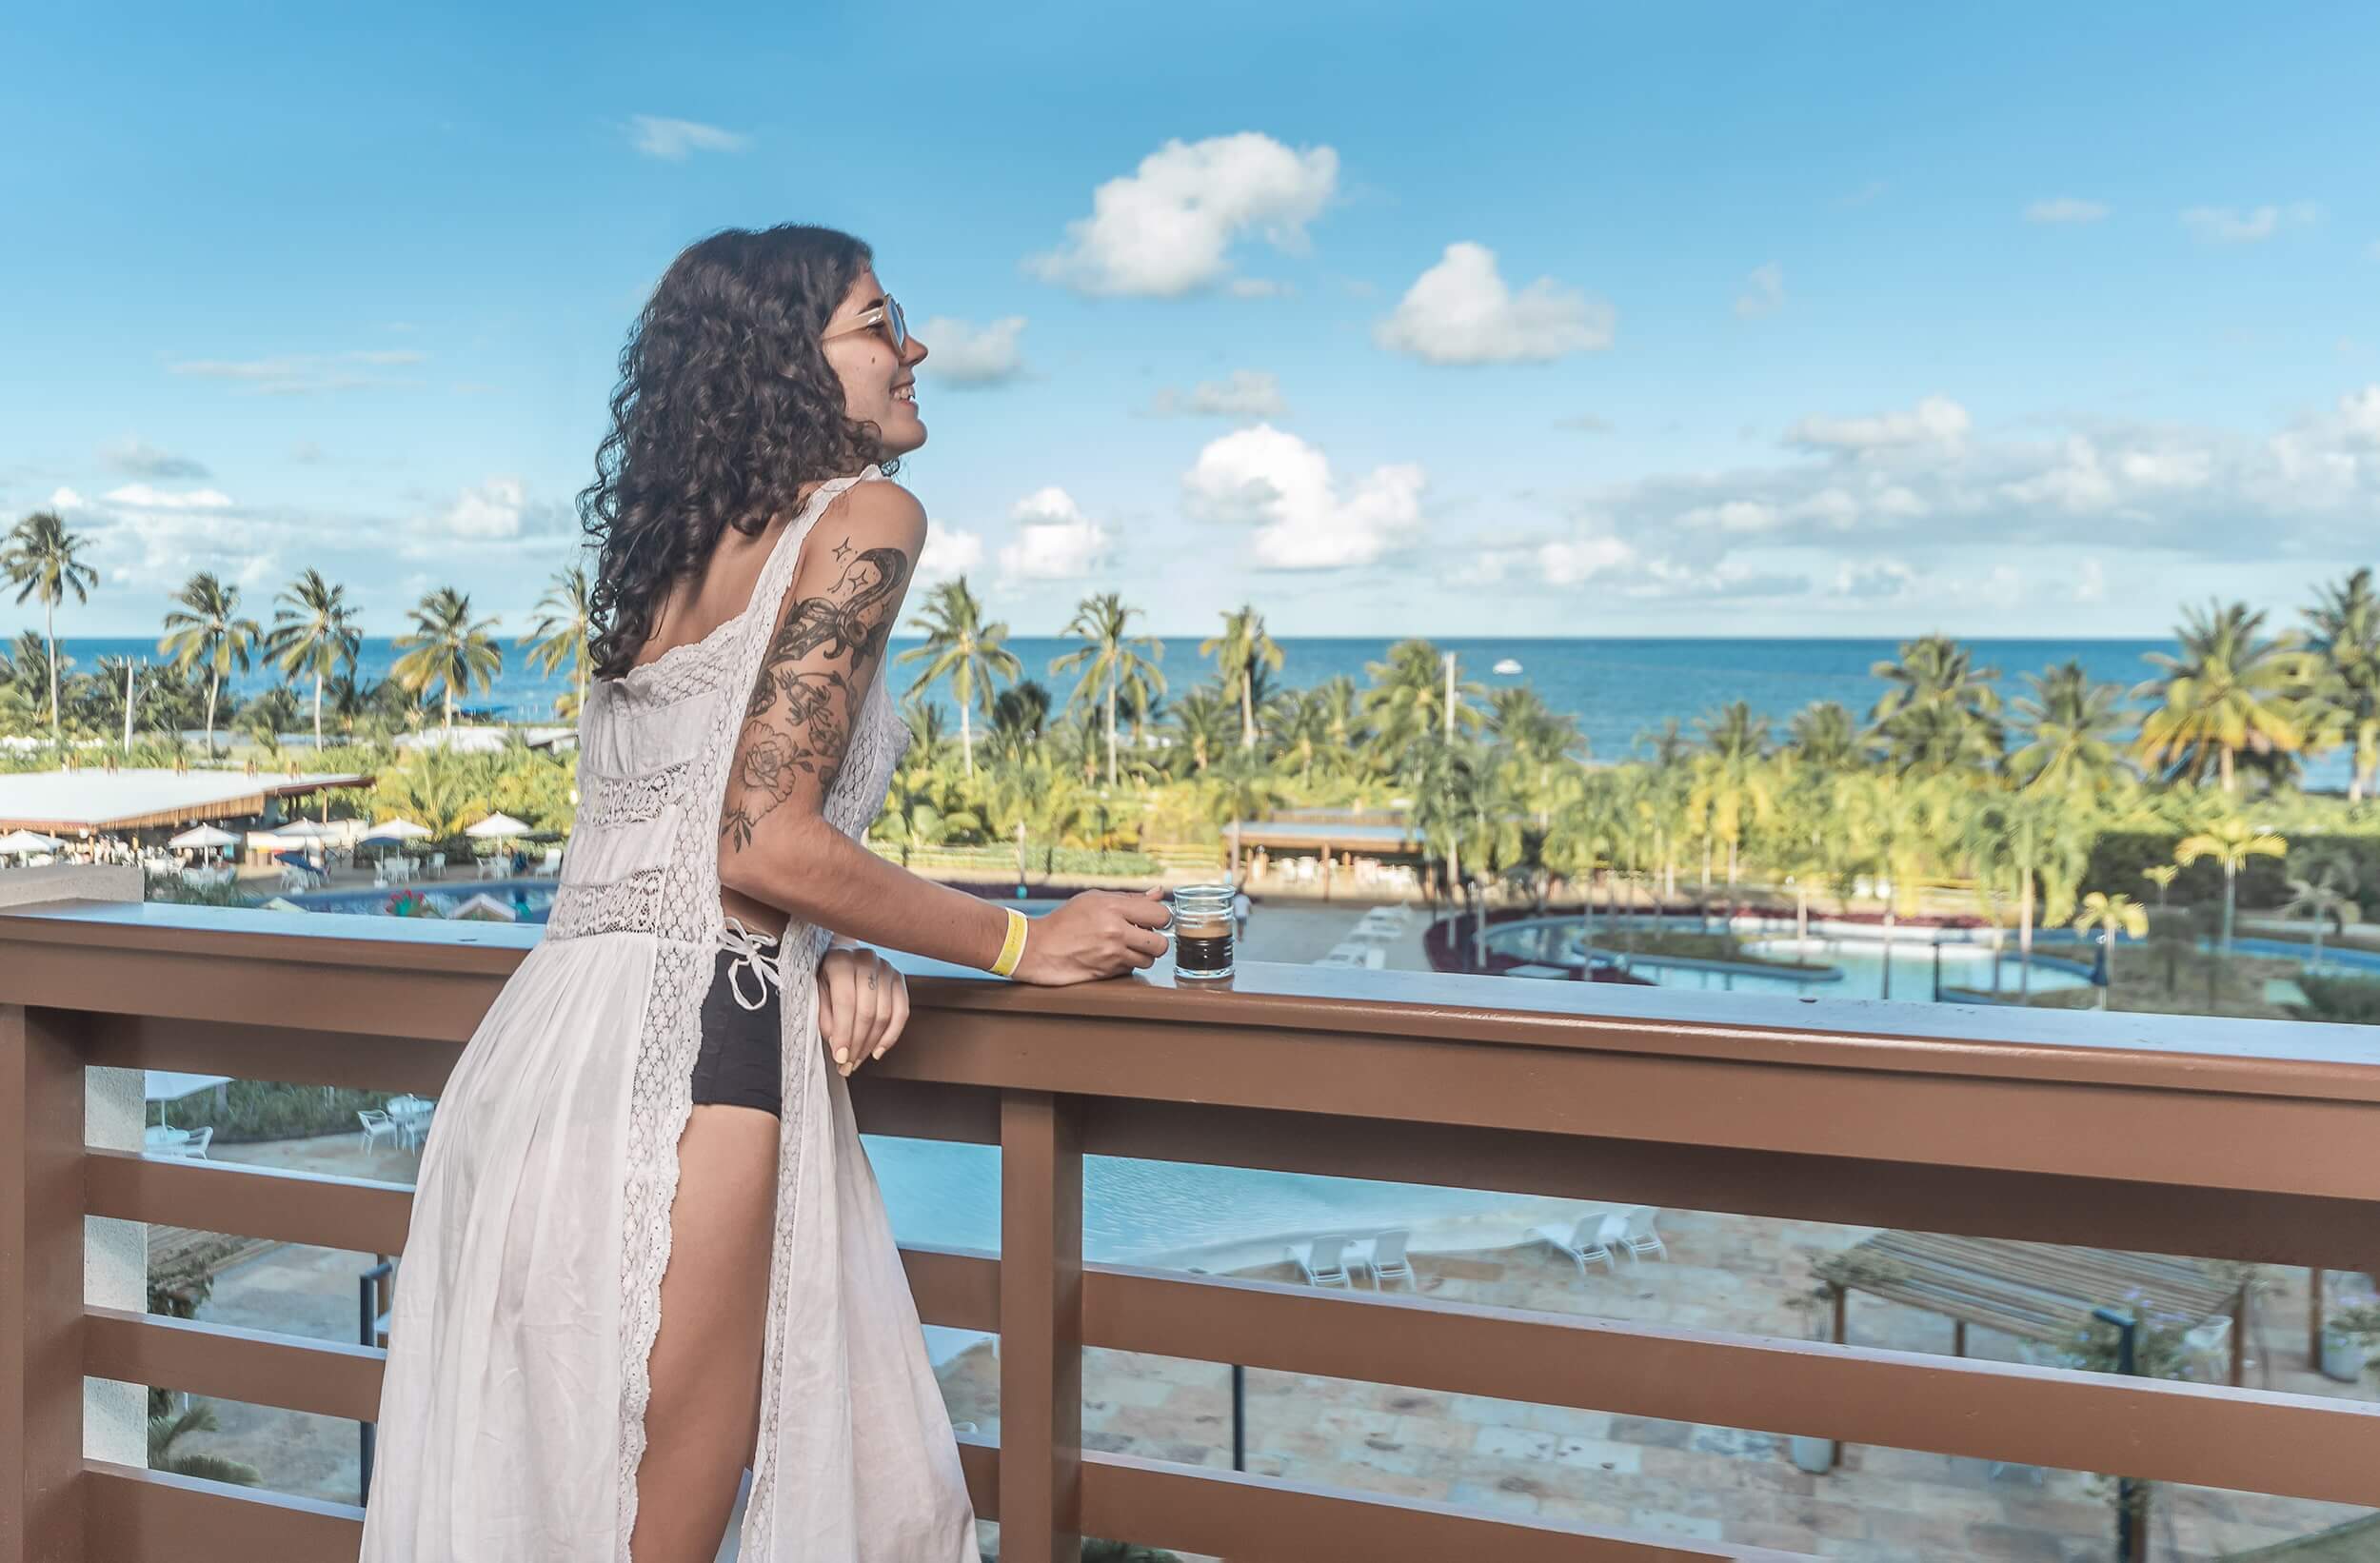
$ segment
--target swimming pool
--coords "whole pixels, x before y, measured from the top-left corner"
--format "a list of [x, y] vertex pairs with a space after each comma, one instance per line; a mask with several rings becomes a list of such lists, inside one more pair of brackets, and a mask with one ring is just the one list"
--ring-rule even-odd
[[[1989, 992], [1994, 987], [1994, 960], [1989, 945], [1961, 939], [1935, 943], [1919, 938], [1815, 937], [1745, 940], [1741, 947], [1749, 955], [1813, 967], [1810, 971], [1749, 971], [1741, 964], [1625, 954], [1618, 930], [1598, 920], [1595, 950], [1598, 965], [1616, 964], [1658, 986], [1700, 990], [1871, 999], [1884, 999], [1889, 963], [1892, 999], [1931, 1002], [1937, 955], [1943, 986]], [[1580, 961], [1581, 931], [1577, 918], [1530, 920], [1491, 929], [1485, 940], [1489, 950], [1539, 963], [1577, 966]], [[2030, 987], [2035, 992], [2088, 985], [2088, 974], [2067, 961], [2038, 959], [2032, 960]], [[2013, 994], [2021, 984], [2026, 961], [2004, 950], [1996, 960], [1999, 989]]]

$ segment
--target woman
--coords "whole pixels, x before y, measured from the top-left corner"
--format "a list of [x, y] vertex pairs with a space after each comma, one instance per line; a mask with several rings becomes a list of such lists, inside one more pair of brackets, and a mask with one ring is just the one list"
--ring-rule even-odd
[[497, 999], [452, 1075], [425, 1156], [398, 1288], [363, 1554], [367, 1563], [709, 1563], [722, 1544], [747, 1462], [752, 1475], [739, 1541], [745, 1563], [976, 1563], [973, 1523], [953, 1439], [881, 1201], [853, 1124], [844, 1079], [899, 1040], [909, 1010], [902, 976], [867, 946], [893, 946], [1040, 983], [1073, 983], [1147, 966], [1165, 946], [1157, 895], [1082, 894], [1038, 921], [906, 873], [860, 845], [907, 737], [883, 681], [884, 652], [926, 533], [923, 509], [884, 474], [924, 441], [913, 374], [925, 356], [857, 239], [815, 227], [716, 234], [674, 262], [631, 334], [584, 516], [602, 551], [589, 627], [597, 671], [580, 724], [580, 812], [545, 937]]

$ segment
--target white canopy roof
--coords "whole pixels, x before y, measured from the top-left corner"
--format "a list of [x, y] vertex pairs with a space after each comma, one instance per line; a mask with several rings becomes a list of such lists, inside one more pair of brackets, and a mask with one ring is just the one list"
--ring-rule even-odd
[[210, 824], [201, 824], [169, 839], [169, 845], [179, 848], [223, 847], [240, 844], [240, 836]]
[[532, 828], [527, 823], [500, 811], [468, 827], [466, 832], [466, 836], [482, 839], [507, 837], [527, 834]]
[[56, 850], [64, 844], [58, 838], [19, 828], [0, 838], [0, 853], [10, 854]]
[[404, 819], [391, 819], [373, 825], [363, 837], [363, 841], [397, 841], [427, 838], [435, 834], [425, 827]]
[[332, 840], [344, 836], [344, 831], [335, 825], [301, 819], [279, 826], [273, 833], [277, 838], [288, 840]]
[[358, 773], [246, 774], [238, 770], [125, 768], [113, 770], [88, 768], [0, 775], [0, 825], [19, 825], [50, 831], [168, 828], [198, 820], [262, 814], [269, 799], [368, 783], [372, 778]]

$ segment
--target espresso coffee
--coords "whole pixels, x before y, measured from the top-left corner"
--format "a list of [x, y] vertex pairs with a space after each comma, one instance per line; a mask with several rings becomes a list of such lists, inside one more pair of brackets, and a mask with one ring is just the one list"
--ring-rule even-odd
[[1177, 920], [1174, 931], [1177, 975], [1191, 978], [1229, 978], [1233, 969], [1233, 923], [1228, 918], [1217, 920]]

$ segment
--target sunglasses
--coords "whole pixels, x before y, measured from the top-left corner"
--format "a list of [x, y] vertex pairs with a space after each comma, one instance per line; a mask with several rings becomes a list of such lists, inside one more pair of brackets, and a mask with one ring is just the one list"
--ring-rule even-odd
[[910, 339], [903, 312], [894, 298], [888, 294], [856, 318], [822, 333], [821, 341], [863, 331], [881, 328], [897, 357], [903, 354]]

